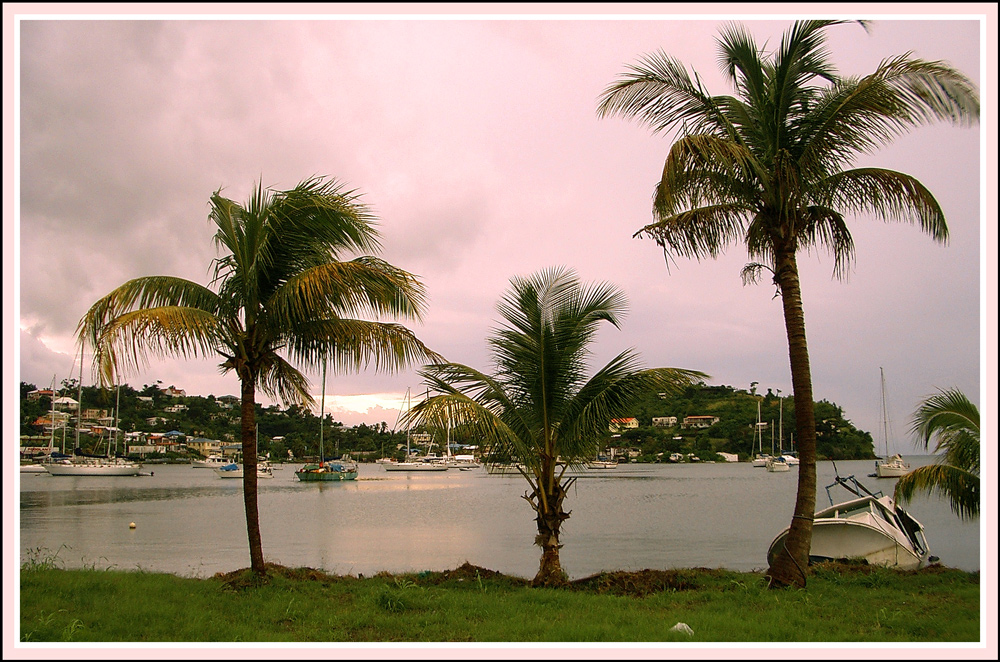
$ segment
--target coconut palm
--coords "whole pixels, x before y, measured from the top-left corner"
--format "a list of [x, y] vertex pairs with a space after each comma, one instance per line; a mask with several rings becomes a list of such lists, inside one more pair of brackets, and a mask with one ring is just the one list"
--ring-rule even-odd
[[810, 368], [796, 255], [802, 250], [827, 249], [834, 255], [834, 275], [844, 277], [855, 255], [847, 215], [872, 215], [887, 221], [915, 223], [938, 242], [947, 242], [948, 230], [942, 209], [927, 188], [907, 174], [873, 167], [849, 168], [858, 155], [873, 150], [914, 127], [937, 118], [963, 124], [978, 121], [979, 103], [975, 87], [965, 76], [944, 63], [923, 61], [906, 55], [886, 59], [867, 77], [838, 77], [825, 48], [825, 28], [843, 21], [812, 20], [793, 23], [774, 52], [766, 53], [740, 24], [725, 26], [718, 41], [720, 66], [737, 95], [710, 96], [696, 76], [693, 80], [680, 62], [661, 52], [647, 56], [603, 92], [598, 109], [599, 116], [618, 114], [641, 121], [657, 132], [678, 131], [654, 194], [654, 222], [635, 233], [653, 238], [668, 256], [717, 257], [731, 244], [744, 243], [752, 262], [743, 269], [744, 282], [754, 282], [767, 269], [781, 297], [789, 352], [800, 463], [796, 501], [785, 555], [780, 553], [768, 571], [772, 586], [805, 585], [816, 491], [816, 438]]
[[601, 321], [618, 326], [627, 304], [621, 291], [607, 284], [583, 286], [573, 271], [564, 268], [552, 268], [526, 278], [516, 277], [497, 308], [505, 323], [488, 339], [496, 369], [492, 376], [456, 362], [425, 366], [421, 373], [434, 395], [413, 408], [409, 420], [420, 422], [448, 421], [461, 425], [490, 449], [486, 463], [516, 461], [531, 490], [523, 495], [535, 512], [537, 529], [536, 543], [541, 549], [540, 567], [532, 583], [537, 586], [557, 585], [566, 581], [559, 559], [561, 525], [571, 514], [563, 508], [569, 488], [576, 480], [566, 475], [567, 468], [594, 456], [600, 441], [608, 435], [610, 420], [630, 414], [629, 406], [638, 395], [652, 391], [675, 391], [705, 374], [672, 368], [640, 369], [638, 356], [631, 350], [624, 351], [588, 378], [586, 372], [590, 345]]
[[919, 406], [912, 419], [911, 429], [925, 449], [929, 449], [931, 439], [936, 438], [934, 453], [941, 455], [936, 463], [914, 469], [898, 479], [895, 489], [894, 499], [902, 504], [910, 501], [915, 493], [938, 493], [949, 500], [952, 511], [965, 521], [979, 516], [980, 490], [980, 416], [978, 408], [959, 389], [948, 389], [926, 399]]
[[312, 370], [329, 363], [334, 369], [355, 370], [371, 364], [377, 369], [396, 369], [414, 362], [439, 359], [408, 328], [382, 318], [420, 319], [425, 303], [423, 285], [412, 275], [368, 254], [343, 261], [344, 254], [374, 253], [380, 247], [374, 218], [357, 194], [333, 180], [309, 178], [288, 191], [265, 190], [259, 182], [246, 203], [240, 204], [216, 192], [211, 196], [209, 220], [216, 226], [215, 242], [222, 255], [215, 259], [211, 287], [169, 276], [145, 276], [128, 281], [97, 301], [79, 322], [78, 340], [94, 347], [94, 362], [102, 382], [111, 382], [116, 374], [140, 371], [150, 356], [221, 356], [220, 371], [235, 373], [241, 384], [241, 437], [244, 468], [243, 491], [252, 570], [265, 573], [258, 516], [255, 432], [255, 408], [258, 389], [270, 397], [305, 406], [313, 404], [306, 378], [296, 365]]

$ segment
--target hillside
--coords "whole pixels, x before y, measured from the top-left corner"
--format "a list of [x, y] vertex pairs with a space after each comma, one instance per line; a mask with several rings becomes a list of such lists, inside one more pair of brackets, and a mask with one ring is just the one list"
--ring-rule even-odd
[[[736, 453], [743, 459], [750, 455], [758, 400], [761, 404], [761, 420], [768, 425], [763, 433], [765, 453], [770, 451], [773, 430], [775, 450], [783, 437], [783, 449], [794, 448], [794, 422], [792, 398], [752, 392], [729, 386], [693, 385], [676, 397], [663, 397], [651, 392], [637, 404], [632, 415], [638, 420], [639, 428], [624, 430], [618, 438], [608, 433], [607, 444], [639, 449], [639, 461], [655, 461], [674, 452], [694, 453], [705, 459], [714, 452]], [[85, 423], [113, 425], [116, 396], [118, 401], [118, 428], [126, 433], [143, 433], [142, 437], [177, 431], [187, 439], [213, 439], [232, 444], [237, 441], [239, 408], [233, 396], [179, 396], [155, 385], [145, 385], [140, 391], [123, 384], [118, 393], [93, 387], [83, 387]], [[258, 407], [259, 450], [276, 458], [301, 457], [318, 454], [319, 417], [302, 408]], [[824, 400], [816, 403], [818, 455], [822, 459], [874, 459], [872, 435], [855, 428], [837, 405]], [[350, 453], [361, 459], [397, 454], [397, 445], [406, 444], [405, 434], [391, 431], [386, 423], [345, 428], [328, 414], [323, 440], [327, 454]], [[44, 425], [50, 417], [51, 400], [46, 396], [29, 400], [28, 394], [38, 389], [32, 384], [21, 383], [21, 446], [47, 446], [50, 434]], [[65, 425], [56, 423], [56, 446], [61, 448], [64, 438], [70, 453], [74, 442], [75, 412], [71, 416], [64, 412]], [[686, 416], [710, 416], [719, 421], [705, 428], [684, 427]], [[56, 395], [77, 398], [77, 388], [74, 380], [66, 380]], [[474, 444], [478, 441], [464, 436], [460, 428], [451, 431], [452, 442]], [[83, 435], [81, 445], [86, 449], [101, 443], [99, 435]], [[675, 425], [653, 425], [653, 418], [677, 417]], [[785, 419], [779, 426], [779, 410]]]

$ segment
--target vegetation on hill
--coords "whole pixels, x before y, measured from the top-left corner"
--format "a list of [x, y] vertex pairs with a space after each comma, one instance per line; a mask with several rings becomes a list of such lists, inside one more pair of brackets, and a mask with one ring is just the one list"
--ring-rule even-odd
[[[638, 450], [637, 462], [663, 461], [672, 453], [694, 453], [704, 460], [719, 452], [738, 454], [743, 459], [750, 456], [758, 400], [761, 404], [761, 420], [769, 425], [764, 434], [765, 453], [769, 451], [771, 433], [774, 429], [775, 449], [779, 442], [779, 427], [784, 433], [784, 449], [794, 445], [789, 431], [794, 429], [790, 396], [780, 405], [778, 395], [769, 390], [764, 394], [723, 385], [713, 386], [702, 383], [688, 387], [675, 397], [649, 393], [639, 398], [632, 413], [640, 427], [623, 431], [617, 438], [608, 432], [607, 445]], [[154, 382], [138, 390], [123, 383], [119, 393], [119, 428], [125, 432], [181, 432], [188, 438], [207, 438], [235, 444], [239, 436], [239, 409], [222, 395], [170, 397]], [[292, 456], [297, 460], [318, 453], [319, 417], [307, 408], [293, 406], [286, 408], [257, 405], [256, 419], [259, 425], [259, 450], [277, 460]], [[373, 459], [384, 456], [403, 456], [407, 437], [404, 430], [394, 430], [385, 422], [346, 427], [327, 413], [323, 439], [328, 454], [350, 453], [357, 459]], [[872, 434], [855, 428], [837, 404], [822, 400], [815, 404], [819, 457], [833, 459], [871, 459], [875, 457]], [[21, 382], [21, 435], [35, 438], [29, 445], [47, 445], [49, 439], [35, 422], [48, 416], [51, 404], [48, 396], [29, 401], [27, 394], [37, 388], [34, 384]], [[83, 389], [84, 409], [103, 409], [113, 415], [116, 392], [87, 385]], [[718, 423], [703, 429], [681, 427], [685, 416], [708, 415], [720, 418]], [[477, 445], [477, 438], [460, 427], [450, 431], [452, 443]], [[58, 394], [77, 398], [77, 381], [64, 380]], [[653, 418], [677, 416], [677, 426], [668, 427], [653, 426]], [[70, 453], [74, 442], [73, 419], [66, 431], [66, 447]], [[81, 441], [85, 449], [97, 443], [98, 439], [84, 434]], [[427, 429], [439, 445], [445, 437], [443, 431]], [[173, 413], [165, 411], [170, 405], [184, 404], [187, 408]], [[56, 430], [56, 447], [61, 447], [63, 434]], [[784, 417], [784, 424], [779, 426], [779, 411]], [[440, 445], [433, 450], [444, 452]]]

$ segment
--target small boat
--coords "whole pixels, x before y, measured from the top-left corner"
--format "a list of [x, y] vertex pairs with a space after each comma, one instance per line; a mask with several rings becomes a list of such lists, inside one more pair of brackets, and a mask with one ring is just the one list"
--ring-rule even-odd
[[20, 473], [36, 473], [43, 474], [48, 473], [46, 468], [44, 464], [38, 463], [32, 463], [28, 464], [20, 464]]
[[890, 458], [888, 448], [889, 426], [889, 419], [886, 401], [884, 371], [880, 366], [881, 386], [881, 395], [882, 399], [881, 406], [882, 432], [885, 455], [884, 459], [876, 460], [875, 473], [869, 477], [885, 478], [905, 476], [910, 470], [909, 465], [905, 463], [901, 455], [897, 453]]
[[766, 468], [768, 472], [786, 472], [790, 471], [790, 464], [786, 461], [784, 456], [778, 456], [776, 457], [770, 457], [766, 462]]
[[585, 463], [586, 468], [591, 469], [612, 469], [617, 468], [619, 462], [607, 458], [603, 456], [597, 456], [599, 457]]
[[322, 377], [323, 382], [321, 399], [319, 441], [319, 462], [307, 464], [295, 471], [295, 477], [302, 482], [324, 482], [354, 480], [358, 477], [358, 467], [348, 456], [339, 461], [329, 461], [325, 459], [324, 451], [325, 390], [326, 384], [327, 361], [324, 361]]
[[[215, 473], [221, 478], [228, 479], [242, 479], [244, 476], [244, 466], [231, 462], [223, 466], [214, 468]], [[266, 479], [273, 478], [273, 473], [269, 464], [262, 462], [257, 465], [257, 479]]]
[[753, 450], [754, 442], [756, 442], [758, 452], [751, 460], [752, 467], [763, 468], [767, 466], [767, 461], [772, 457], [768, 454], [764, 454], [762, 448], [762, 429], [763, 425], [761, 419], [760, 402], [758, 399], [757, 406], [757, 421], [754, 430], [754, 438], [751, 445], [751, 453]]
[[[431, 458], [427, 458], [416, 460], [411, 459], [410, 438], [411, 440], [409, 422], [407, 422], [406, 438], [407, 444], [406, 460], [402, 462], [394, 461], [382, 464], [384, 469], [391, 472], [398, 471], [416, 472], [439, 471], [447, 471], [449, 467], [446, 462], [434, 462]], [[410, 390], [408, 388], [404, 397], [407, 411], [409, 411], [410, 405]]]
[[355, 463], [347, 461], [327, 461], [316, 464], [308, 464], [297, 470], [295, 474], [299, 481], [306, 482], [319, 482], [353, 480], [358, 477], [358, 468]]
[[211, 454], [206, 458], [192, 461], [192, 468], [217, 468], [231, 463], [230, 459], [218, 454]]
[[[835, 482], [826, 488], [832, 506], [815, 512], [809, 558], [810, 563], [843, 560], [861, 560], [870, 565], [879, 565], [906, 570], [937, 562], [939, 558], [930, 556], [922, 525], [891, 499], [880, 492], [872, 493], [852, 476], [843, 479], [838, 475]], [[770, 565], [781, 550], [788, 532], [787, 527], [770, 544], [767, 557]], [[829, 488], [840, 485], [855, 497], [835, 505]]]
[[797, 466], [800, 462], [797, 456], [786, 454], [784, 454], [780, 457], [790, 466]]

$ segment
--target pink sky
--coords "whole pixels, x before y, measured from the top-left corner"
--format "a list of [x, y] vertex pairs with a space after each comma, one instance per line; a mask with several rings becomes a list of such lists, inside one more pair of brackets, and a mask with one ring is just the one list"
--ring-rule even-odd
[[[599, 93], [640, 56], [660, 48], [696, 70], [712, 93], [729, 93], [718, 72], [714, 39], [729, 16], [507, 16], [435, 20], [419, 17], [314, 15], [287, 21], [257, 16], [239, 20], [21, 20], [19, 29], [19, 204], [15, 241], [4, 241], [7, 255], [18, 249], [17, 368], [4, 385], [74, 377], [72, 333], [90, 303], [131, 277], [164, 273], [206, 283], [214, 248], [206, 204], [214, 189], [242, 202], [256, 180], [284, 189], [311, 175], [330, 175], [359, 190], [380, 219], [386, 260], [423, 278], [431, 303], [418, 337], [451, 360], [489, 369], [485, 340], [497, 317], [494, 307], [512, 277], [556, 265], [572, 267], [586, 281], [610, 281], [626, 291], [631, 311], [622, 329], [600, 334], [594, 360], [604, 362], [628, 346], [638, 348], [647, 365], [692, 368], [711, 374], [710, 383], [792, 392], [781, 311], [769, 285], [743, 287], [739, 273], [748, 258], [737, 246], [717, 261], [679, 261], [668, 271], [654, 242], [631, 238], [651, 217], [650, 199], [671, 139], [620, 118], [596, 118]], [[804, 301], [816, 398], [837, 402], [857, 426], [875, 433], [879, 425], [879, 367], [885, 367], [897, 451], [911, 451], [905, 422], [918, 401], [938, 388], [957, 387], [980, 401], [982, 329], [996, 339], [995, 298], [982, 310], [982, 284], [996, 288], [996, 269], [982, 280], [982, 195], [995, 211], [995, 189], [981, 190], [981, 129], [934, 125], [918, 129], [865, 161], [906, 172], [923, 181], [944, 206], [952, 237], [945, 248], [913, 228], [861, 218], [852, 222], [858, 260], [847, 282], [834, 281], [830, 255], [802, 255]], [[868, 74], [883, 58], [912, 50], [916, 57], [945, 60], [981, 83], [982, 26], [975, 16], [874, 17], [869, 34], [855, 24], [829, 29], [829, 51], [843, 74]], [[394, 421], [405, 389], [423, 390], [414, 370], [392, 375], [369, 373], [328, 377], [328, 396], [380, 395], [381, 406], [362, 414], [333, 409], [344, 423]], [[221, 377], [212, 359], [162, 361], [126, 381], [137, 387], [159, 380], [198, 395], [239, 393], [235, 376]], [[775, 44], [796, 15], [743, 16], [758, 41]], [[985, 104], [983, 126], [995, 125], [995, 108]], [[984, 156], [995, 166], [995, 149]]]

